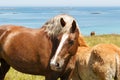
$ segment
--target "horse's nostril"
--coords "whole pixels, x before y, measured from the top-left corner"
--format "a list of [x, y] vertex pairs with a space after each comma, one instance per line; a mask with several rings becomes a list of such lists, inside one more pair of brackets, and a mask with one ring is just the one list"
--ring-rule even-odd
[[59, 67], [60, 66], [59, 63], [56, 63], [56, 67]]

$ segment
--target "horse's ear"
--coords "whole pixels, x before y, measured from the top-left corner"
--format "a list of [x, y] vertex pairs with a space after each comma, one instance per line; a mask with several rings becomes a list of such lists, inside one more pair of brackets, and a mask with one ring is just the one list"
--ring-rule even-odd
[[60, 22], [63, 28], [66, 24], [63, 18], [62, 19], [61, 17]]
[[70, 29], [71, 33], [74, 33], [76, 29], [77, 25], [76, 27], [76, 24], [75, 20], [73, 20], [71, 30]]

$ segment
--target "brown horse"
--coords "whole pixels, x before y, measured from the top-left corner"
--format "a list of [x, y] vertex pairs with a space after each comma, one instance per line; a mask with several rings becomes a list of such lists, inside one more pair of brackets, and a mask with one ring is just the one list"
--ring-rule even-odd
[[73, 75], [72, 80], [120, 80], [120, 48], [112, 44], [99, 44], [91, 48], [87, 46], [85, 42], [82, 37], [79, 37], [79, 41], [81, 44], [78, 49], [77, 54], [77, 58], [76, 65]]
[[74, 18], [68, 15], [63, 14], [54, 17], [45, 23], [42, 28], [38, 29], [33, 29], [27, 28], [20, 26], [10, 25], [6, 25], [0, 26], [0, 63], [1, 61], [0, 70], [0, 80], [4, 80], [4, 78], [10, 67], [10, 66], [19, 71], [25, 73], [36, 75], [44, 75], [46, 79], [47, 80], [57, 80], [60, 76], [61, 80], [69, 80], [73, 70], [75, 63], [75, 56], [78, 46], [78, 41], [79, 29], [77, 24]]

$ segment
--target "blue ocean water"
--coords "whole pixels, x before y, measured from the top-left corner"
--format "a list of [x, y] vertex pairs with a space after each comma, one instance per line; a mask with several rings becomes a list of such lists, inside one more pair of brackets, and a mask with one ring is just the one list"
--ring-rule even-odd
[[110, 34], [114, 33], [116, 34], [120, 34], [120, 7], [0, 7], [0, 25], [7, 24], [11, 24], [24, 26], [32, 28], [38, 28], [42, 26], [45, 22], [56, 15], [65, 13], [73, 16], [77, 21], [80, 27], [81, 33], [84, 35], [89, 35], [91, 31], [95, 31], [97, 35], [102, 34]]

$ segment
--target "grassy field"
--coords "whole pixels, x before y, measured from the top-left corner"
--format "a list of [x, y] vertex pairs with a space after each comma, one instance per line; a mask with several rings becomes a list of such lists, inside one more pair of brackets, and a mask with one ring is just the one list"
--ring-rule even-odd
[[[99, 43], [105, 43], [114, 44], [120, 47], [120, 35], [114, 34], [109, 34], [111, 35], [106, 35], [92, 36], [93, 37], [88, 36], [84, 37], [85, 39], [85, 40], [89, 46], [93, 46]], [[7, 74], [5, 78], [5, 80], [44, 80], [44, 77], [42, 76], [37, 76], [25, 74], [18, 72], [11, 68]]]
[[114, 44], [120, 47], [120, 35], [116, 34], [108, 34], [110, 35], [106, 35], [92, 36], [93, 37], [89, 36], [84, 37], [84, 38], [86, 42], [89, 46], [93, 46], [97, 44], [101, 43]]

